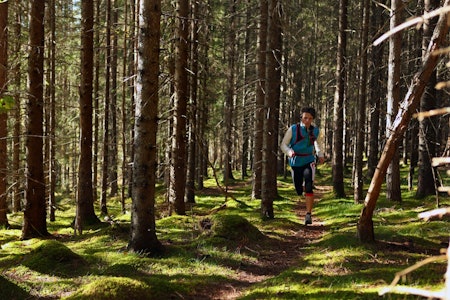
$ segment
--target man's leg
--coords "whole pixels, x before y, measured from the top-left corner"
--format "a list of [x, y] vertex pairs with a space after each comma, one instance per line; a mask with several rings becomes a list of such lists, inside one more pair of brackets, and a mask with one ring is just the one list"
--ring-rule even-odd
[[291, 169], [292, 178], [297, 195], [301, 196], [303, 193], [303, 169], [302, 167], [298, 167], [293, 166]]
[[305, 181], [305, 196], [306, 208], [305, 225], [312, 224], [312, 220], [311, 215], [314, 203], [313, 182], [313, 178], [315, 165], [313, 164], [309, 164], [304, 170], [303, 174]]

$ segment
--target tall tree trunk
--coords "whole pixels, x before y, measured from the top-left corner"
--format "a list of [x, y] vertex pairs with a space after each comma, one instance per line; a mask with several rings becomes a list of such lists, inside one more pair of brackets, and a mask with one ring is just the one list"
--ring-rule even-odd
[[22, 230], [22, 239], [26, 239], [34, 237], [48, 236], [46, 220], [45, 183], [44, 173], [43, 152], [43, 78], [44, 70], [43, 66], [44, 60], [44, 27], [45, 1], [33, 0], [31, 4], [29, 31], [29, 44], [30, 48], [28, 68], [28, 92], [27, 115], [28, 119], [27, 126], [27, 137], [26, 141], [27, 155], [26, 159], [27, 165], [24, 219]]
[[156, 141], [158, 121], [159, 60], [161, 4], [160, 0], [140, 0], [139, 11], [140, 20], [139, 26], [137, 60], [138, 68], [136, 85], [135, 149], [133, 168], [133, 190], [131, 220], [131, 235], [128, 248], [134, 252], [156, 254], [163, 250], [162, 244], [157, 240], [155, 224], [155, 193], [157, 162], [157, 145]]
[[[398, 111], [398, 106], [400, 102], [401, 74], [401, 55], [402, 31], [391, 36], [389, 40], [389, 52], [388, 75], [387, 100], [386, 132], [386, 136], [388, 139], [391, 133], [392, 123]], [[386, 182], [386, 198], [393, 201], [401, 202], [400, 177], [400, 161], [399, 150], [394, 151], [394, 155], [387, 171]], [[395, 0], [391, 2], [390, 21], [390, 29], [394, 28], [402, 23], [404, 6], [402, 0]]]
[[360, 83], [360, 95], [357, 110], [357, 128], [356, 137], [355, 166], [354, 198], [356, 203], [362, 202], [363, 198], [363, 187], [364, 183], [363, 170], [363, 159], [365, 140], [366, 107], [368, 66], [367, 64], [368, 58], [368, 42], [370, 7], [370, 0], [363, 0], [363, 13], [361, 46]]
[[253, 130], [254, 134], [253, 141], [254, 139], [253, 156], [253, 177], [252, 198], [257, 199], [261, 199], [262, 177], [262, 166], [263, 154], [262, 155], [263, 144], [264, 108], [266, 76], [266, 60], [267, 38], [268, 8], [268, 0], [260, 0], [260, 16], [258, 36], [257, 68], [256, 99], [254, 117], [255, 121]]
[[346, 37], [347, 23], [347, 8], [348, 4], [347, 0], [339, 0], [339, 28], [336, 73], [336, 88], [334, 98], [334, 105], [333, 120], [334, 124], [333, 147], [332, 164], [333, 172], [333, 186], [336, 197], [345, 197], [344, 182], [344, 175], [343, 152], [338, 150], [344, 148], [344, 121], [343, 114], [345, 90], [346, 66], [345, 59], [346, 55], [347, 35]]
[[15, 102], [14, 115], [13, 147], [13, 156], [12, 167], [14, 176], [13, 199], [12, 197], [13, 207], [13, 211], [17, 212], [21, 211], [22, 207], [21, 201], [22, 197], [21, 188], [22, 184], [21, 167], [20, 152], [21, 154], [21, 125], [22, 119], [21, 112], [20, 89], [22, 80], [21, 73], [21, 59], [19, 59], [20, 55], [22, 29], [21, 31], [22, 23], [22, 11], [20, 3], [20, 0], [16, 0], [14, 3], [14, 8], [15, 20], [13, 34], [15, 38], [13, 45], [13, 52], [15, 64], [13, 68], [14, 83], [16, 88], [16, 91], [14, 95]]
[[77, 211], [75, 221], [75, 229], [80, 235], [82, 230], [83, 226], [100, 222], [94, 211], [94, 206], [92, 178], [92, 141], [93, 137], [92, 133], [93, 97], [93, 83], [94, 41], [93, 34], [94, 12], [94, 2], [91, 0], [82, 0], [81, 5], [81, 21], [82, 26], [81, 37], [81, 65], [80, 100], [80, 127], [81, 131], [80, 142], [80, 154], [78, 172], [78, 180]]
[[282, 2], [278, 0], [269, 0], [268, 11], [268, 29], [267, 40], [268, 42], [266, 62], [266, 88], [265, 105], [266, 109], [264, 121], [263, 146], [262, 180], [261, 197], [261, 214], [264, 219], [274, 219], [273, 202], [278, 195], [277, 186], [277, 160], [278, 138], [278, 125], [280, 101], [281, 74], [282, 50], [281, 26]]
[[197, 113], [197, 103], [198, 81], [198, 72], [199, 66], [198, 57], [199, 59], [198, 50], [199, 28], [198, 24], [199, 14], [199, 3], [195, 0], [192, 4], [192, 16], [191, 18], [193, 21], [190, 28], [191, 30], [191, 42], [192, 40], [191, 49], [191, 70], [192, 70], [190, 94], [191, 94], [190, 106], [188, 115], [189, 117], [189, 131], [188, 136], [189, 138], [188, 155], [187, 178], [186, 183], [186, 198], [185, 202], [190, 203], [195, 203], [195, 177], [198, 163], [197, 156], [197, 120], [198, 122]]
[[117, 83], [118, 69], [118, 19], [118, 12], [117, 1], [113, 0], [112, 4], [111, 19], [112, 34], [111, 55], [111, 86], [110, 119], [111, 125], [109, 130], [110, 138], [109, 148], [110, 148], [109, 156], [110, 164], [109, 162], [108, 178], [110, 186], [110, 191], [109, 195], [113, 197], [117, 195], [118, 191], [118, 176], [117, 172], [118, 166], [118, 158], [117, 135], [117, 105], [118, 87]]
[[[370, 107], [369, 111], [370, 121], [369, 143], [368, 162], [368, 172], [367, 177], [371, 178], [373, 176], [378, 161], [379, 147], [380, 121], [381, 98], [384, 98], [384, 94], [379, 86], [380, 82], [382, 82], [383, 74], [382, 70], [383, 58], [383, 49], [384, 44], [371, 48], [371, 64], [374, 68], [371, 70], [370, 85], [370, 94], [369, 103]], [[371, 28], [371, 36], [376, 38], [380, 35], [378, 33], [383, 23], [382, 17], [383, 15], [381, 6], [373, 2], [372, 1]]]
[[[419, 138], [418, 177], [416, 197], [421, 198], [430, 195], [434, 195], [436, 192], [436, 177], [433, 169], [431, 165], [431, 158], [436, 156], [436, 144], [440, 143], [437, 141], [438, 116], [434, 116], [426, 118], [419, 122]], [[438, 108], [435, 86], [437, 82], [437, 71], [434, 70], [428, 82], [420, 104], [420, 111], [427, 111]], [[436, 23], [436, 18], [424, 21], [422, 47], [423, 54], [422, 57], [425, 58], [426, 50], [428, 47], [432, 33]], [[427, 13], [439, 7], [440, 1], [438, 0], [424, 0], [424, 13]]]
[[[429, 45], [427, 54], [422, 67], [416, 74], [413, 79], [408, 92], [399, 107], [400, 108], [391, 129], [391, 134], [385, 145], [367, 194], [364, 203], [357, 226], [358, 234], [359, 239], [364, 242], [373, 242], [375, 239], [372, 217], [381, 188], [387, 169], [409, 123], [419, 104], [428, 81], [434, 70], [439, 60], [439, 55], [433, 55], [433, 51], [438, 50], [446, 39], [449, 27], [447, 20], [447, 13], [440, 16]], [[450, 0], [446, 0], [444, 6], [450, 5]]]
[[[8, 228], [9, 226], [7, 215], [7, 211], [8, 207], [7, 202], [7, 128], [7, 111], [0, 108], [0, 227]], [[4, 98], [7, 89], [8, 49], [8, 31], [7, 27], [8, 21], [8, 2], [2, 2], [0, 5], [0, 97]]]
[[103, 138], [103, 155], [102, 176], [101, 199], [100, 198], [101, 214], [106, 215], [108, 214], [107, 205], [107, 200], [108, 178], [110, 150], [110, 111], [111, 93], [110, 89], [111, 85], [111, 22], [112, 24], [111, 17], [111, 2], [114, 0], [107, 0], [106, 15], [106, 42], [105, 75], [104, 115]]
[[170, 170], [170, 179], [172, 182], [170, 185], [170, 200], [173, 204], [176, 213], [180, 215], [185, 215], [185, 205], [184, 200], [186, 184], [186, 121], [188, 94], [188, 82], [187, 67], [188, 59], [189, 7], [189, 0], [178, 0], [177, 4], [176, 49], [175, 72], [175, 86], [174, 135], [172, 147]]
[[226, 187], [229, 183], [229, 181], [235, 179], [232, 173], [233, 147], [233, 118], [235, 94], [235, 83], [236, 39], [236, 0], [228, 0], [229, 4], [228, 11], [228, 29], [226, 50], [227, 60], [227, 68], [226, 75], [227, 79], [226, 96], [224, 107], [224, 139], [225, 147], [223, 155], [224, 155], [224, 180]]

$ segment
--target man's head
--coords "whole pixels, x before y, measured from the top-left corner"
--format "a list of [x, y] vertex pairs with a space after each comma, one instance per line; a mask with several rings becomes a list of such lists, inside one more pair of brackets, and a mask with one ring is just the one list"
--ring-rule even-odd
[[309, 127], [311, 124], [314, 118], [316, 113], [314, 108], [310, 107], [306, 107], [302, 109], [302, 117], [301, 115], [302, 123], [307, 127]]

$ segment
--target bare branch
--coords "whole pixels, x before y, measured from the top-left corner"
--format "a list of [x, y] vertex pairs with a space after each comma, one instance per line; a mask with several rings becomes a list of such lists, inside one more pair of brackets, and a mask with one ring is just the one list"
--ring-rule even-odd
[[432, 18], [437, 16], [441, 14], [444, 14], [450, 12], [450, 6], [446, 6], [441, 8], [434, 10], [419, 17], [417, 17], [405, 22], [398, 26], [390, 30], [384, 34], [374, 41], [373, 46], [377, 46], [385, 40], [396, 33], [402, 30], [415, 25], [424, 23], [424, 21]]

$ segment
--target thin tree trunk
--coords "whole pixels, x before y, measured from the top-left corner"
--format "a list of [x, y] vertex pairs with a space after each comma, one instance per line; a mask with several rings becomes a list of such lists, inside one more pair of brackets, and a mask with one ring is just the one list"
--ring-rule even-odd
[[[7, 155], [7, 111], [0, 108], [0, 228], [8, 228], [9, 226], [7, 215], [7, 211], [8, 207], [7, 202]], [[2, 2], [0, 5], [0, 97], [3, 98], [7, 89], [8, 49], [8, 31], [7, 27], [8, 21], [8, 2]]]
[[21, 202], [22, 196], [21, 189], [23, 177], [22, 177], [20, 156], [21, 150], [21, 123], [22, 119], [21, 112], [21, 99], [19, 91], [21, 86], [21, 64], [20, 53], [22, 30], [21, 32], [22, 14], [20, 0], [16, 0], [14, 3], [15, 18], [14, 29], [13, 33], [16, 38], [13, 45], [13, 49], [15, 65], [13, 71], [14, 81], [16, 89], [14, 96], [15, 107], [14, 110], [14, 120], [13, 143], [13, 172], [14, 176], [13, 199], [12, 198], [14, 212], [19, 212], [22, 208]]
[[262, 152], [263, 144], [264, 110], [266, 75], [266, 60], [267, 38], [268, 6], [268, 0], [260, 0], [260, 16], [258, 36], [257, 70], [256, 96], [256, 100], [254, 116], [255, 121], [253, 130], [254, 134], [253, 141], [254, 139], [253, 158], [253, 177], [252, 198], [257, 199], [261, 199], [262, 177], [262, 162], [263, 156]]
[[190, 93], [191, 91], [189, 114], [188, 112], [189, 120], [189, 132], [188, 161], [187, 171], [186, 190], [186, 198], [185, 202], [190, 203], [195, 203], [195, 176], [198, 163], [197, 156], [197, 124], [198, 120], [197, 115], [197, 103], [198, 81], [198, 71], [199, 67], [198, 58], [199, 58], [198, 51], [198, 44], [199, 32], [198, 28], [199, 10], [199, 3], [195, 0], [192, 4], [192, 13], [191, 38], [192, 42], [191, 57], [191, 68], [192, 72]]
[[105, 216], [108, 214], [107, 205], [108, 173], [109, 169], [110, 143], [110, 134], [109, 130], [110, 128], [109, 124], [110, 120], [110, 109], [111, 93], [110, 89], [111, 85], [111, 25], [111, 0], [107, 0], [106, 16], [106, 39], [105, 82], [104, 116], [103, 137], [103, 154], [102, 177], [101, 198], [100, 202], [101, 210], [101, 214]]
[[110, 147], [109, 158], [110, 160], [108, 174], [108, 178], [110, 186], [110, 191], [109, 195], [112, 197], [116, 196], [118, 192], [118, 173], [117, 175], [118, 163], [117, 130], [117, 94], [118, 87], [117, 83], [118, 69], [118, 38], [117, 34], [118, 30], [118, 14], [117, 1], [113, 0], [112, 4], [111, 19], [112, 34], [111, 55], [111, 86], [110, 119], [111, 125], [109, 130], [110, 138], [109, 149]]
[[338, 48], [337, 54], [336, 77], [337, 83], [334, 98], [334, 107], [333, 120], [334, 124], [333, 147], [335, 150], [332, 157], [333, 177], [333, 186], [336, 197], [345, 197], [344, 182], [344, 171], [343, 152], [342, 150], [344, 146], [344, 121], [343, 114], [344, 104], [345, 86], [346, 70], [345, 63], [347, 39], [346, 35], [347, 25], [347, 0], [339, 0], [339, 25]]
[[[381, 188], [387, 169], [409, 123], [419, 104], [428, 81], [439, 60], [439, 55], [433, 55], [433, 51], [438, 50], [441, 46], [447, 35], [449, 26], [447, 22], [447, 13], [440, 16], [438, 23], [434, 31], [423, 66], [416, 74], [413, 79], [408, 92], [402, 102], [398, 113], [394, 123], [392, 124], [391, 135], [387, 140], [365, 199], [358, 223], [357, 229], [359, 239], [364, 242], [373, 242], [375, 239], [372, 217]], [[444, 6], [450, 5], [450, 0], [446, 0]]]
[[[388, 139], [391, 133], [392, 123], [398, 111], [398, 106], [400, 102], [401, 82], [401, 57], [402, 31], [391, 36], [389, 40], [389, 52], [388, 75], [387, 100], [386, 132], [386, 136]], [[387, 171], [386, 182], [386, 198], [393, 201], [401, 202], [400, 177], [400, 159], [398, 148], [395, 152]], [[401, 24], [404, 7], [402, 0], [395, 0], [391, 2], [390, 25], [391, 29]]]
[[363, 3], [362, 39], [361, 44], [361, 58], [360, 73], [361, 71], [360, 80], [360, 95], [357, 110], [357, 130], [356, 134], [355, 169], [354, 196], [355, 204], [363, 201], [363, 187], [364, 183], [363, 170], [363, 159], [365, 140], [366, 107], [368, 66], [367, 64], [368, 58], [368, 42], [370, 6], [370, 0], [364, 0]]

